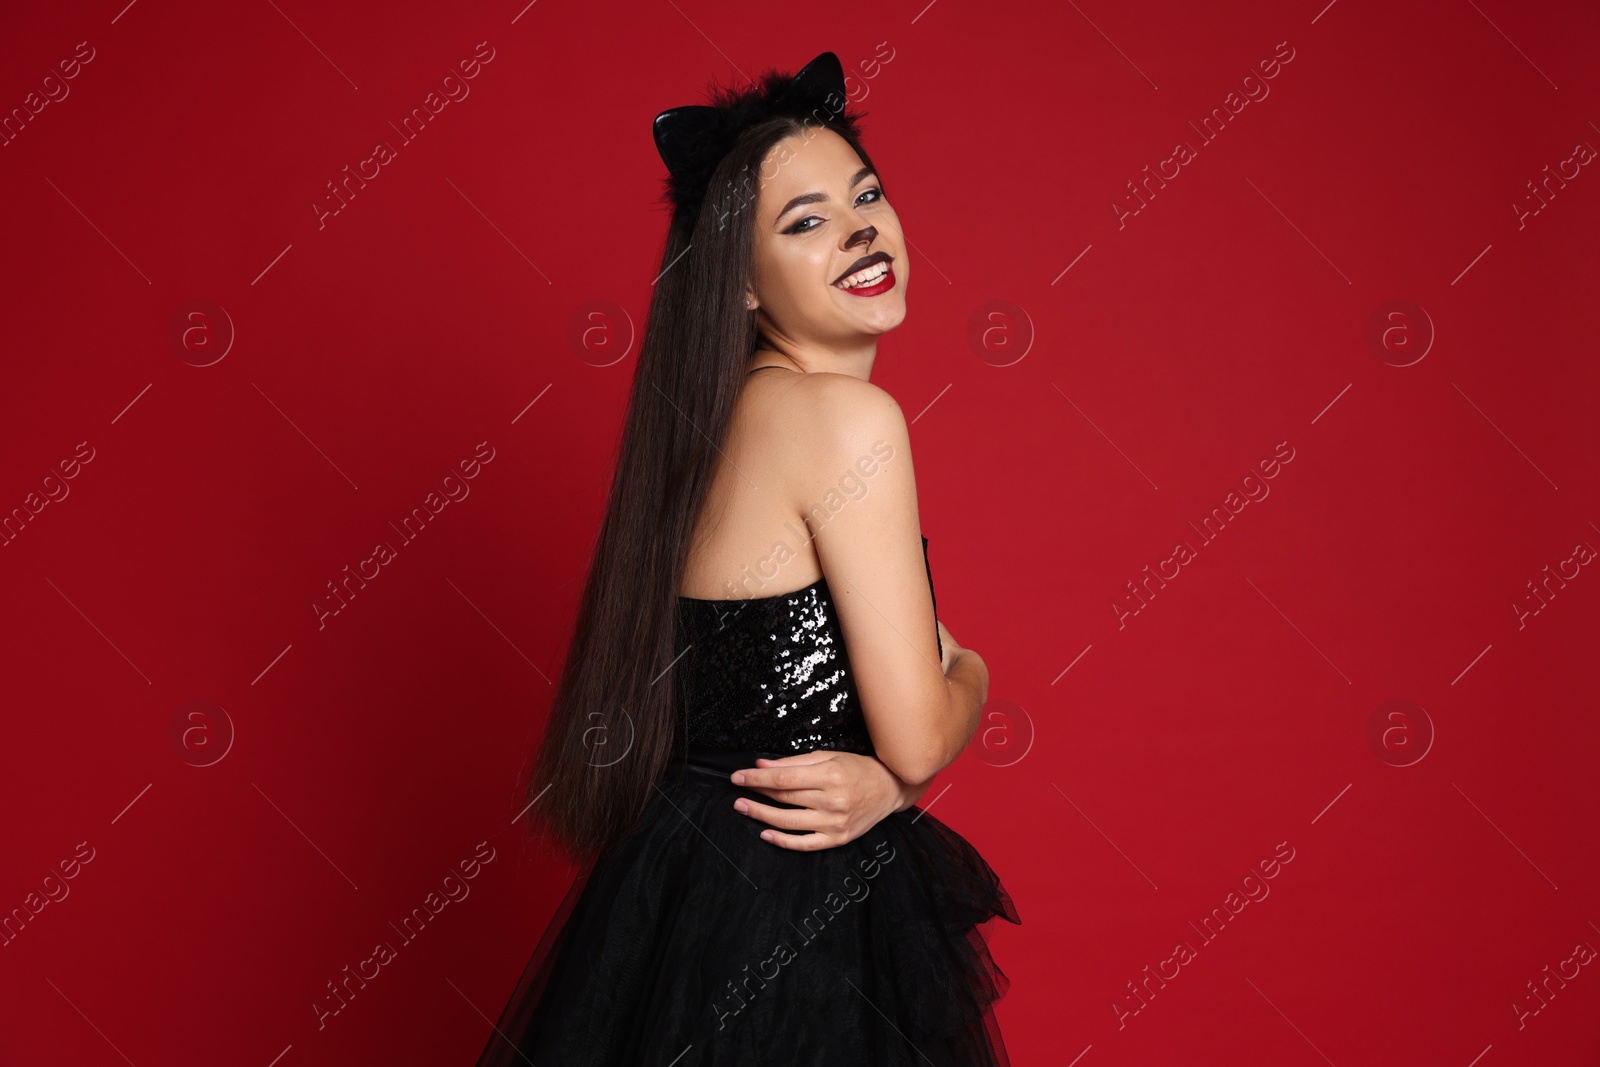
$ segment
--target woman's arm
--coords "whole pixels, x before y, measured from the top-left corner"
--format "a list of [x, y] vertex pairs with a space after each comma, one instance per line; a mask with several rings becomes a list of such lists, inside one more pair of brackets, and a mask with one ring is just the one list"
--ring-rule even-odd
[[[793, 400], [817, 432], [801, 440], [796, 490], [799, 507], [813, 526], [813, 543], [843, 632], [866, 725], [878, 758], [904, 782], [925, 782], [959, 755], [977, 728], [988, 676], [981, 658], [970, 652], [955, 656], [946, 674], [936, 642], [936, 621], [921, 540], [915, 479], [907, 423], [892, 396], [870, 382], [846, 375], [812, 372], [792, 390]], [[803, 501], [830, 499], [832, 471], [855, 467], [868, 458], [875, 461], [862, 470], [862, 491], [834, 507], [819, 524]]]
[[[837, 847], [865, 833], [890, 813], [903, 811], [915, 805], [931, 786], [932, 776], [922, 782], [906, 783], [874, 756], [820, 750], [780, 759], [758, 759], [758, 767], [733, 773], [732, 781], [780, 802], [801, 807], [781, 808], [744, 798], [735, 802], [736, 810], [770, 826], [806, 833], [763, 832], [763, 839], [794, 851]], [[977, 684], [986, 698], [987, 672], [977, 654], [960, 646], [940, 621], [936, 626], [943, 655], [941, 666], [947, 676], [958, 669], [966, 680], [957, 684]]]

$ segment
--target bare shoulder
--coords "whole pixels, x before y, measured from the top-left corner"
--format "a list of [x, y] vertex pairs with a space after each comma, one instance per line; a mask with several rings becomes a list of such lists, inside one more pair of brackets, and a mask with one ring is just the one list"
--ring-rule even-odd
[[[909, 458], [909, 434], [904, 414], [892, 395], [877, 385], [849, 374], [811, 372], [775, 385], [764, 418], [757, 417], [770, 441], [781, 442], [782, 465], [792, 498], [803, 508], [852, 470], [877, 470], [877, 464], [897, 455]], [[900, 463], [897, 477], [911, 478], [909, 463]]]
[[907, 439], [908, 431], [903, 413], [891, 394], [871, 382], [848, 374], [813, 371], [797, 381], [783, 404], [786, 427], [794, 440], [805, 443], [804, 458], [830, 466], [842, 458], [853, 458], [869, 450], [874, 442], [885, 441], [896, 448]]
[[890, 408], [899, 412], [898, 404], [889, 393], [870, 381], [847, 374], [827, 372], [811, 372], [797, 380], [795, 392], [797, 400], [814, 407], [818, 413], [829, 413], [846, 416], [864, 416]]

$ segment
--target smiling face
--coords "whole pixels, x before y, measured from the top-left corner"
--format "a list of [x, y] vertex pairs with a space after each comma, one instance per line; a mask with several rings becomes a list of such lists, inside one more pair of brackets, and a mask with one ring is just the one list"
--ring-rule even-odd
[[[824, 127], [778, 141], [762, 165], [754, 225], [755, 251], [753, 301], [758, 308], [759, 323], [766, 334], [798, 346], [820, 345], [834, 350], [855, 347], [899, 325], [905, 317], [909, 269], [900, 225], [876, 178], [845, 139]], [[837, 284], [846, 277], [858, 284], [849, 289]]]

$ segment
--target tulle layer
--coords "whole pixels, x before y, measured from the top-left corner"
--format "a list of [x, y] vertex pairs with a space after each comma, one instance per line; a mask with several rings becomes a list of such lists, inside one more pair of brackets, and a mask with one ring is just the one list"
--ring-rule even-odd
[[1009, 983], [989, 952], [982, 924], [996, 917], [1019, 923], [1012, 901], [992, 869], [966, 840], [920, 808], [896, 813], [845, 846], [802, 853], [760, 841], [763, 824], [732, 810], [736, 795], [771, 803], [765, 796], [731, 785], [727, 774], [754, 765], [755, 753], [692, 749], [689, 774], [660, 788], [638, 828], [577, 878], [538, 946], [479, 1062], [479, 1067], [534, 1063], [540, 1067], [603, 1065], [817, 1067], [967, 1067], [1010, 1064], [991, 1009]]

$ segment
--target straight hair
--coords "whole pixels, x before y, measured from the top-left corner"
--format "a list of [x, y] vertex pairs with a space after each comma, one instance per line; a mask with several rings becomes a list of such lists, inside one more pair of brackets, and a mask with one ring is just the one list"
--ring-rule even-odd
[[751, 357], [760, 339], [755, 314], [743, 305], [754, 266], [755, 216], [762, 169], [773, 146], [792, 134], [811, 139], [824, 127], [844, 137], [867, 167], [873, 164], [860, 144], [853, 114], [830, 119], [779, 116], [746, 128], [714, 171], [698, 210], [679, 204], [673, 210], [642, 337], [607, 503], [544, 735], [519, 791], [530, 812], [529, 831], [552, 839], [574, 859], [587, 864], [636, 825], [655, 791], [685, 755], [684, 710], [676, 705], [671, 669], [676, 657], [678, 596], [697, 516], [709, 490]]

